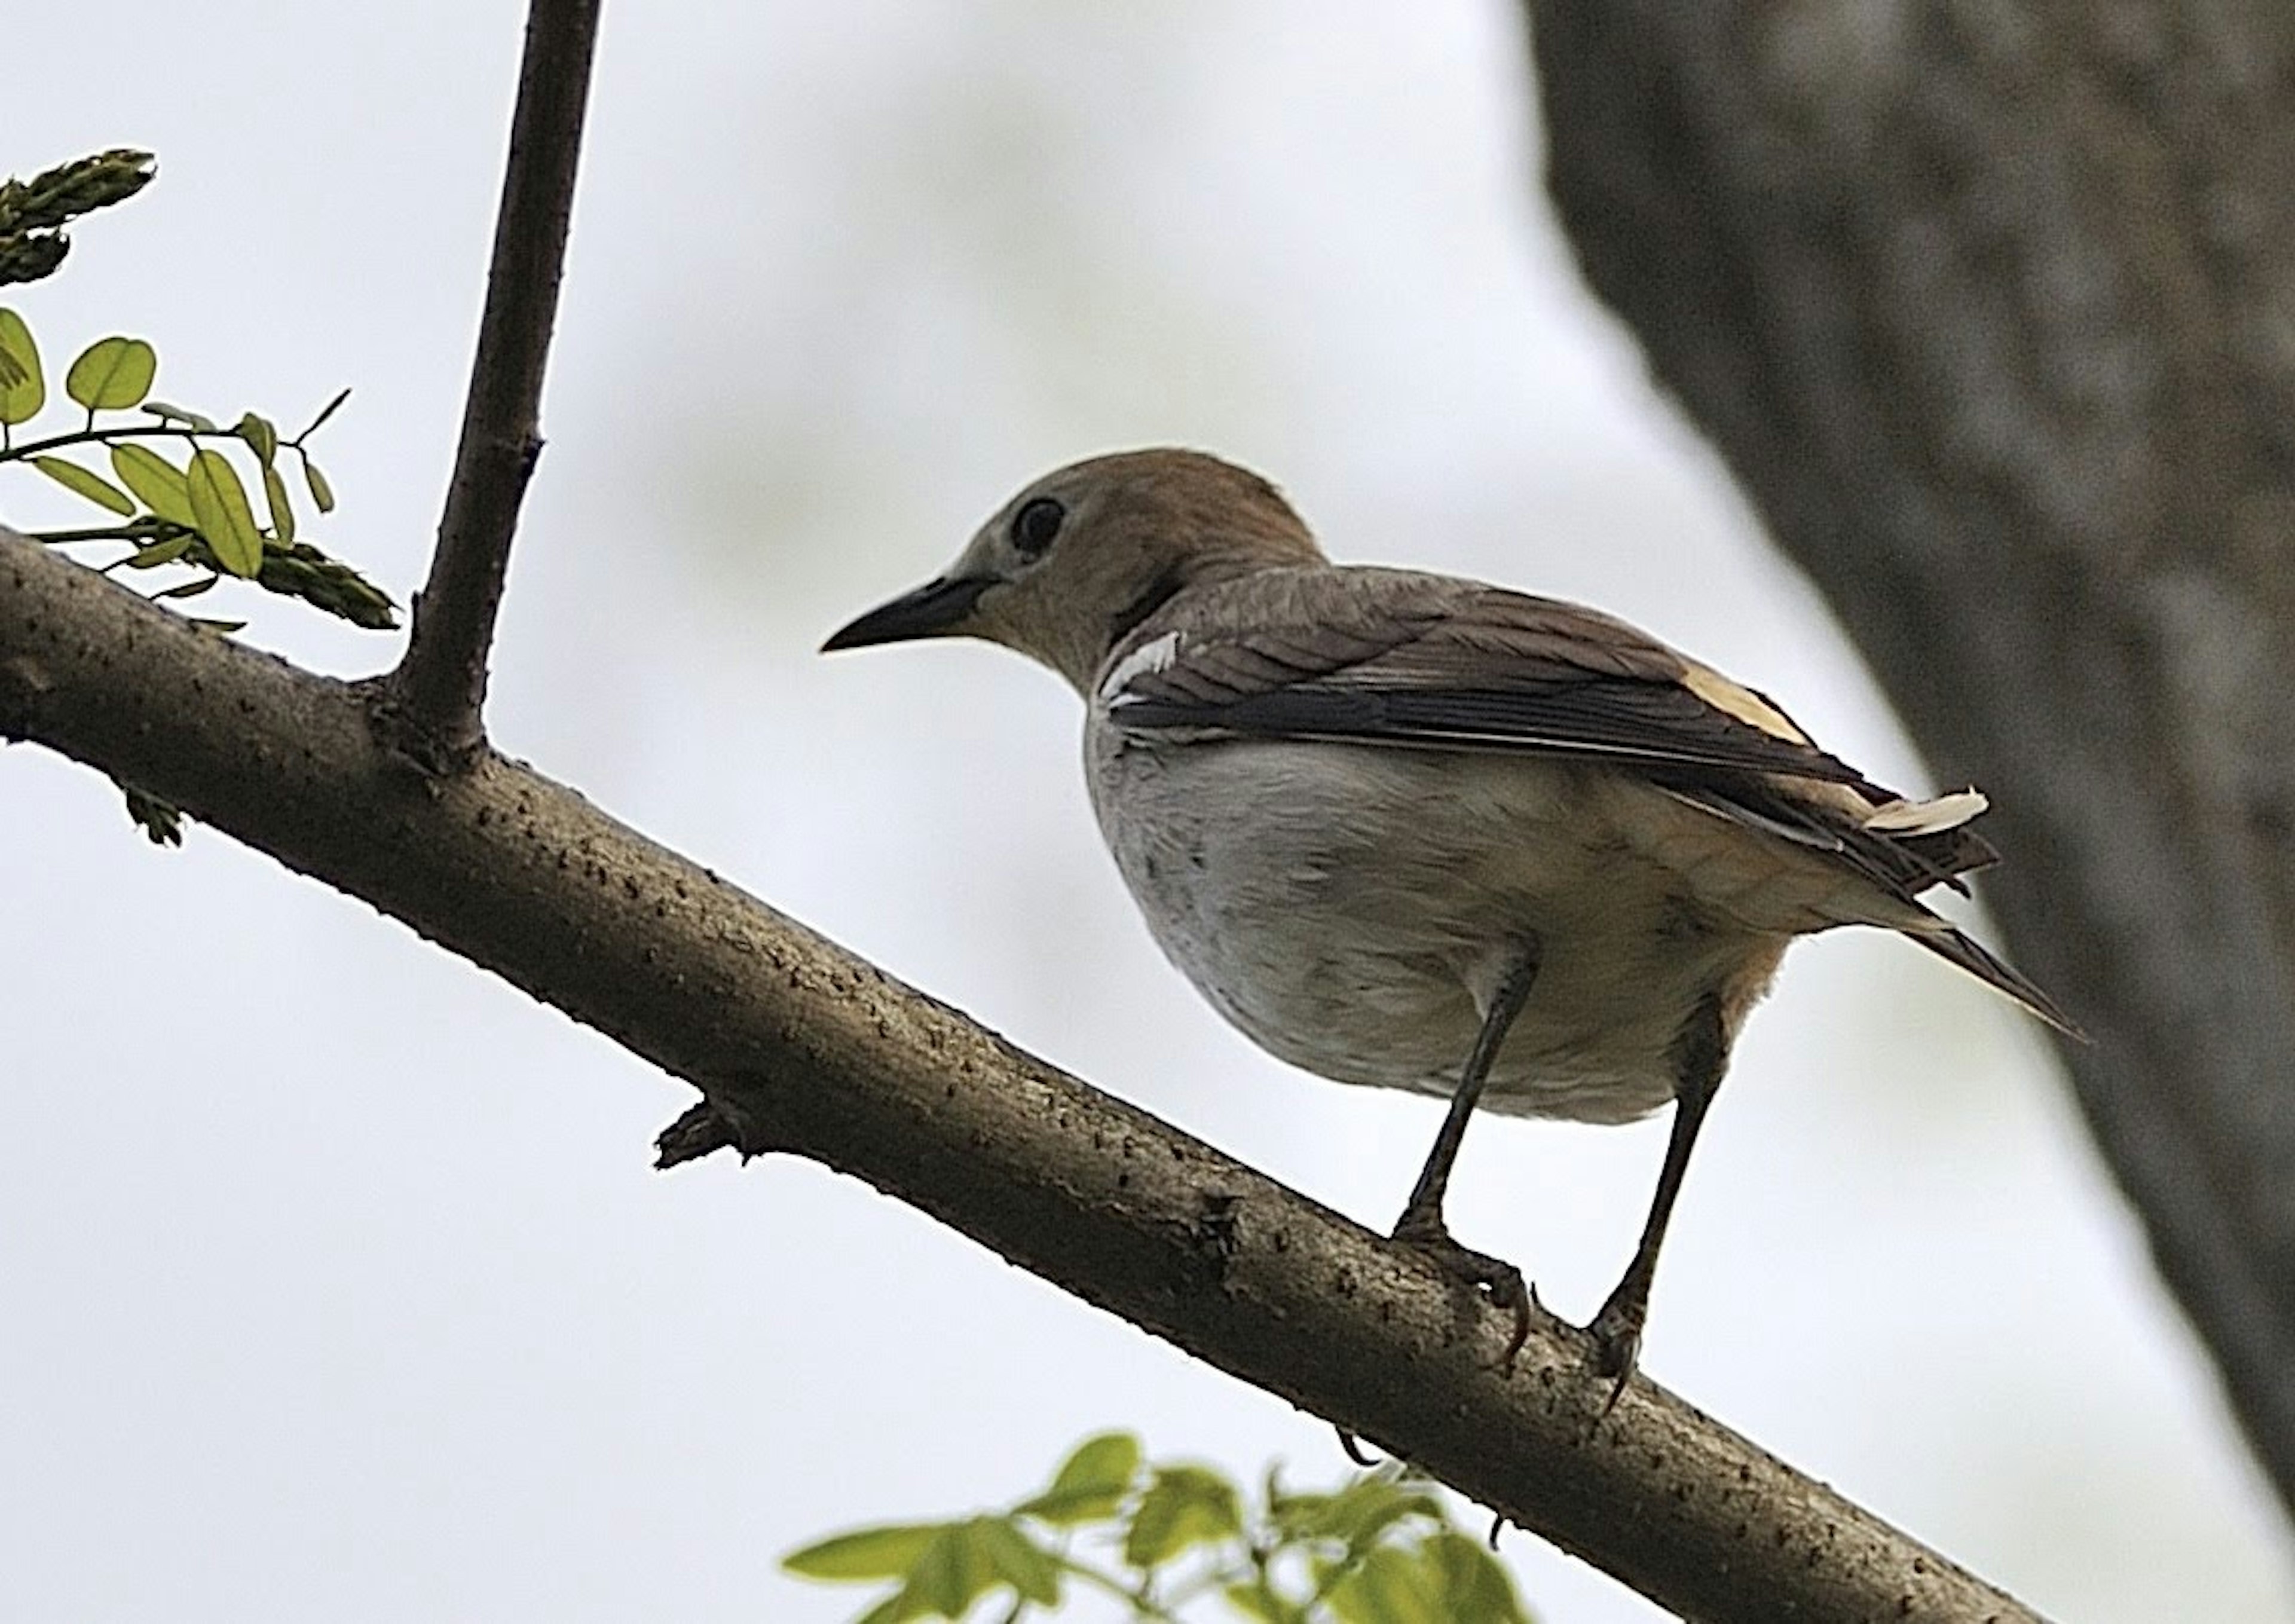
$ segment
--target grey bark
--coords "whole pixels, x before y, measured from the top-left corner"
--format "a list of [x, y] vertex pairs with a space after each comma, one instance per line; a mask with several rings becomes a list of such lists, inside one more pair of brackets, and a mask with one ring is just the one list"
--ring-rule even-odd
[[347, 687], [200, 631], [101, 576], [0, 529], [0, 739], [31, 739], [117, 776], [376, 908], [699, 1087], [709, 1102], [664, 1136], [665, 1163], [724, 1147], [797, 1153], [870, 1182], [1083, 1298], [1409, 1459], [1692, 1620], [2019, 1623], [2036, 1615], [1638, 1377], [1608, 1416], [1580, 1334], [1540, 1316], [1510, 1369], [1499, 1364], [1512, 1321], [1417, 1258], [1009, 1045], [601, 813], [569, 789], [488, 752], [445, 778], [422, 773], [378, 739], [380, 684]]
[[542, 450], [539, 409], [569, 232], [600, 0], [532, 0], [480, 330], [447, 500], [424, 590], [417, 596], [408, 650], [393, 676], [385, 717], [396, 748], [438, 771], [449, 771], [481, 750], [487, 665], [523, 495]]
[[2288, 1506], [2295, 1507], [2295, 14], [2277, 0], [1923, 4], [1531, 0], [1551, 189], [1590, 282], [1640, 336], [1656, 375], [1719, 445], [1779, 541], [1824, 591], [1944, 782], [1979, 781], [1997, 801], [1988, 830], [2012, 859], [1984, 888], [2018, 962], [2065, 1000], [2095, 1041], [2062, 1054], [2082, 1111], [2147, 1231], [2158, 1266], [2215, 1357], [2232, 1408]]

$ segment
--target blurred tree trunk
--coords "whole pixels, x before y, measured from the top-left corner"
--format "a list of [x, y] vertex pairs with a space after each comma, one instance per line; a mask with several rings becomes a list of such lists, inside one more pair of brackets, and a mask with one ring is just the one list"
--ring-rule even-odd
[[2095, 1041], [2063, 1052], [2086, 1119], [2146, 1229], [2159, 1268], [2215, 1356], [2232, 1406], [2288, 1506], [2295, 1508], [2295, 10], [2280, 0], [1901, 4], [1775, 0], [1533, 0], [1529, 8], [1548, 146], [1548, 182], [1589, 281], [1638, 332], [1657, 376], [1718, 445], [1783, 547], [1811, 574], [1946, 783], [1980, 782], [1999, 807], [1988, 828], [2011, 858], [1985, 887], [2019, 963], [2067, 1001]]

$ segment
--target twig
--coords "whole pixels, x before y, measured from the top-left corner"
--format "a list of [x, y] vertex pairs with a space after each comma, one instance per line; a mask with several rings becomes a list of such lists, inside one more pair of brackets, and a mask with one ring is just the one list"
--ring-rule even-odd
[[89, 428], [59, 433], [42, 439], [11, 444], [0, 456], [0, 461], [19, 461], [40, 453], [83, 445], [107, 445], [117, 440], [149, 438], [217, 439], [228, 440], [241, 438], [234, 428], [217, 427], [205, 430], [175, 424], [108, 427], [101, 429]]
[[391, 680], [388, 717], [394, 747], [433, 772], [450, 772], [470, 764], [483, 744], [482, 707], [491, 645], [522, 495], [541, 449], [537, 412], [560, 284], [600, 0], [532, 0], [483, 317], [452, 479], [428, 583], [416, 600], [410, 648]]

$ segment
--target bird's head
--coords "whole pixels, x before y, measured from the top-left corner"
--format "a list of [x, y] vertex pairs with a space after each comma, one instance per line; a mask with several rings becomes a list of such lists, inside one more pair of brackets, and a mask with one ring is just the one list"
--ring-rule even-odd
[[1022, 489], [984, 525], [951, 566], [935, 579], [863, 615], [829, 636], [825, 651], [940, 636], [973, 636], [1014, 648], [1060, 673], [1082, 693], [1115, 645], [1172, 597], [1189, 586], [1269, 568], [1319, 563], [1323, 558], [1307, 528], [1274, 486], [1254, 473], [1202, 453], [1159, 448], [1101, 456], [1063, 467]]

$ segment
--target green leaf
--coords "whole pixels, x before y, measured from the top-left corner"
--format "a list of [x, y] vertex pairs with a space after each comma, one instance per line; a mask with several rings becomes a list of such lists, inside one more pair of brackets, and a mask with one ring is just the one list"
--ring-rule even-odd
[[1159, 1467], [1135, 1511], [1123, 1544], [1124, 1562], [1136, 1568], [1150, 1569], [1192, 1546], [1233, 1537], [1241, 1531], [1240, 1512], [1235, 1489], [1222, 1476], [1206, 1468], [1183, 1465]]
[[1319, 1493], [1278, 1493], [1271, 1481], [1269, 1486], [1268, 1505], [1273, 1527], [1286, 1539], [1314, 1539], [1328, 1537], [1329, 1507], [1335, 1495]]
[[1344, 1541], [1352, 1549], [1360, 1550], [1376, 1542], [1395, 1522], [1412, 1516], [1423, 1517], [1438, 1526], [1446, 1521], [1441, 1504], [1422, 1489], [1398, 1480], [1396, 1473], [1384, 1469], [1360, 1477], [1334, 1494], [1287, 1497], [1276, 1507], [1277, 1526], [1294, 1537], [1311, 1539], [1331, 1538]]
[[924, 1616], [931, 1611], [927, 1605], [911, 1597], [903, 1589], [886, 1598], [856, 1620], [854, 1624], [907, 1624]]
[[221, 453], [203, 448], [194, 452], [186, 475], [194, 522], [225, 571], [243, 578], [254, 578], [262, 567], [263, 540], [256, 526], [247, 493], [236, 470]]
[[1017, 1512], [1058, 1526], [1071, 1526], [1115, 1515], [1139, 1468], [1142, 1454], [1138, 1438], [1127, 1432], [1114, 1432], [1092, 1437], [1079, 1446], [1060, 1466], [1049, 1489], [1017, 1506]]
[[159, 518], [188, 527], [197, 527], [185, 474], [155, 453], [141, 445], [123, 443], [111, 445], [110, 458], [115, 476]]
[[1429, 1539], [1421, 1550], [1420, 1561], [1436, 1579], [1445, 1617], [1460, 1624], [1531, 1624], [1530, 1617], [1516, 1591], [1511, 1575], [1481, 1541], [1448, 1528]]
[[250, 412], [242, 414], [233, 432], [249, 445], [260, 461], [267, 468], [275, 455], [278, 445], [276, 427], [267, 419]]
[[944, 1528], [944, 1524], [882, 1525], [842, 1534], [789, 1553], [780, 1560], [785, 1571], [808, 1579], [845, 1582], [903, 1579]]
[[1416, 1554], [1396, 1546], [1383, 1546], [1372, 1551], [1327, 1594], [1326, 1600], [1341, 1624], [1457, 1624], [1443, 1609], [1433, 1575], [1424, 1567]]
[[332, 513], [336, 503], [336, 499], [331, 486], [316, 464], [306, 455], [303, 461], [305, 479], [314, 502], [322, 514]]
[[1058, 1605], [1061, 1592], [1059, 1570], [1056, 1559], [1009, 1520], [992, 1517], [976, 1520], [972, 1535], [996, 1575], [1026, 1600], [1048, 1607]]
[[94, 472], [63, 458], [42, 455], [29, 459], [32, 466], [77, 494], [120, 515], [132, 515], [137, 510], [135, 500]]
[[20, 316], [12, 309], [0, 308], [0, 355], [9, 363], [9, 378], [0, 381], [0, 427], [24, 423], [37, 414], [45, 402], [45, 386], [37, 344]]
[[282, 547], [291, 546], [295, 541], [296, 519], [283, 479], [271, 461], [267, 460], [262, 464], [261, 474], [275, 542]]
[[190, 532], [184, 532], [167, 539], [145, 546], [128, 558], [120, 561], [127, 568], [147, 569], [175, 561], [189, 550], [196, 538]]
[[1304, 1616], [1302, 1609], [1272, 1593], [1262, 1579], [1229, 1585], [1221, 1592], [1223, 1598], [1237, 1612], [1259, 1624], [1300, 1624]]
[[167, 423], [180, 424], [200, 433], [212, 434], [221, 432], [214, 419], [157, 400], [147, 400], [142, 403], [142, 409]]
[[144, 401], [156, 375], [156, 354], [151, 345], [143, 339], [114, 335], [97, 340], [80, 354], [69, 366], [65, 382], [66, 395], [87, 411], [128, 409]]
[[219, 576], [208, 575], [152, 594], [156, 600], [189, 598], [201, 594], [213, 588], [218, 583]]
[[990, 1555], [975, 1531], [981, 1518], [942, 1526], [910, 1572], [901, 1595], [911, 1605], [920, 1604], [929, 1612], [951, 1620], [960, 1619], [975, 1600], [996, 1585], [999, 1578]]

